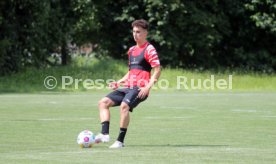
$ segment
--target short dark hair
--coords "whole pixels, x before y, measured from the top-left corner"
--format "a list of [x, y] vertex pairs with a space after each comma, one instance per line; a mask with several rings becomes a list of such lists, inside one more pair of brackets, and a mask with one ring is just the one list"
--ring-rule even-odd
[[150, 29], [149, 28], [149, 24], [146, 20], [142, 19], [138, 19], [140, 20], [136, 20], [132, 22], [132, 27], [140, 27], [146, 30]]

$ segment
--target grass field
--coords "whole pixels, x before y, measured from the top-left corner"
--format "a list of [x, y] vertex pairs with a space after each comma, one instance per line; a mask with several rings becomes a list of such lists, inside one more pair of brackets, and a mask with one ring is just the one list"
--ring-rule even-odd
[[[187, 92], [174, 92], [170, 93], [160, 92], [155, 92], [131, 114], [131, 121], [125, 141], [126, 147], [122, 149], [112, 150], [107, 147], [111, 144], [99, 144], [90, 149], [80, 149], [76, 143], [76, 138], [79, 132], [85, 129], [89, 129], [96, 133], [100, 131], [97, 106], [97, 102], [106, 92], [95, 92], [93, 93], [46, 93], [24, 94], [0, 94], [0, 126], [1, 130], [0, 141], [0, 163], [110, 163], [114, 164], [119, 163], [131, 164], [138, 163], [144, 164], [179, 163], [270, 163], [276, 162], [276, 92], [270, 92]], [[112, 108], [112, 114], [110, 131], [113, 141], [117, 137], [119, 125], [119, 108]]]

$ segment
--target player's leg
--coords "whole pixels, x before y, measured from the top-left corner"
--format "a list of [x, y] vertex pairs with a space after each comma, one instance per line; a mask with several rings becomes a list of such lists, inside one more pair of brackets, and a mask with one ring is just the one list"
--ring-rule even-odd
[[129, 105], [124, 102], [122, 102], [120, 106], [120, 130], [117, 140], [123, 143], [124, 141], [124, 140], [127, 130], [130, 120], [130, 117], [129, 112], [130, 108]]
[[100, 119], [101, 122], [103, 126], [102, 133], [103, 134], [107, 134], [109, 133], [109, 129], [105, 128], [104, 129], [104, 124], [107, 123], [108, 123], [109, 126], [110, 118], [110, 113], [109, 109], [110, 107], [115, 105], [115, 101], [114, 103], [110, 98], [106, 97], [105, 97], [101, 99], [98, 104]]
[[96, 136], [95, 141], [96, 143], [103, 142], [109, 142], [110, 139], [109, 134], [110, 115], [110, 113], [109, 108], [115, 104], [110, 98], [106, 97], [104, 97], [98, 102], [99, 114], [102, 127], [101, 133]]
[[109, 98], [107, 97], [102, 98], [98, 103], [98, 106], [100, 117], [101, 122], [108, 121], [110, 120], [110, 114], [109, 109], [112, 105], [113, 107], [115, 103]]
[[129, 112], [130, 108], [129, 105], [124, 102], [122, 102], [120, 106], [120, 127], [123, 128], [127, 128], [129, 124], [130, 119]]
[[119, 148], [124, 147], [124, 139], [126, 134], [130, 119], [129, 113], [129, 109], [130, 109], [129, 105], [124, 102], [122, 102], [120, 106], [120, 129], [118, 137], [114, 144], [109, 147], [112, 148]]
[[146, 99], [147, 98], [141, 99], [137, 97], [139, 92], [138, 88], [133, 88], [135, 89], [129, 89], [124, 98], [120, 106], [120, 129], [119, 134], [117, 140], [114, 144], [109, 147], [112, 148], [120, 148], [124, 146], [124, 141], [129, 123], [130, 121], [130, 117], [129, 112], [132, 112], [133, 108], [135, 108], [138, 104]]
[[111, 106], [115, 106], [119, 105], [122, 101], [124, 97], [125, 93], [119, 90], [116, 90], [112, 92], [105, 97], [100, 100], [98, 104], [99, 111], [101, 123], [102, 125], [102, 129], [101, 133], [97, 135], [95, 141], [97, 142], [95, 143], [104, 142], [109, 142], [110, 139], [109, 134], [110, 115], [110, 113], [109, 109]]

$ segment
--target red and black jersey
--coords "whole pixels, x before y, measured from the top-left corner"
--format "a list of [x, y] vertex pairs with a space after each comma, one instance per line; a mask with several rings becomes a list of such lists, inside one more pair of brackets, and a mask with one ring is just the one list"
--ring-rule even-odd
[[129, 58], [129, 70], [137, 69], [139, 70], [143, 70], [149, 72], [151, 71], [151, 65], [147, 61], [144, 56], [145, 56], [145, 52], [147, 48], [148, 47], [144, 48], [142, 52], [136, 56], [134, 56], [132, 51], [130, 51]]
[[152, 45], [147, 42], [145, 44], [140, 47], [136, 46], [132, 46], [129, 50], [128, 52], [129, 62], [129, 73], [127, 82], [126, 87], [130, 87], [134, 86], [143, 87], [149, 82], [151, 74], [151, 68], [158, 66], [160, 66], [160, 62], [156, 50]]

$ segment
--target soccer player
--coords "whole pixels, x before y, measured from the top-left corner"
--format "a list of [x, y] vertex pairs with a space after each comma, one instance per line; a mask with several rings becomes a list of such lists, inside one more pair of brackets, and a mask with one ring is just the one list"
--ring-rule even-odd
[[[124, 147], [124, 140], [130, 120], [129, 112], [132, 112], [135, 107], [141, 102], [147, 99], [151, 88], [158, 79], [160, 75], [160, 62], [155, 48], [147, 41], [148, 27], [148, 22], [142, 19], [136, 20], [132, 23], [133, 35], [136, 45], [131, 47], [128, 51], [129, 69], [125, 76], [116, 82], [110, 83], [109, 87], [115, 90], [109, 94], [105, 97], [100, 100], [98, 105], [101, 124], [102, 124], [102, 129], [101, 133], [96, 136], [96, 143], [103, 142], [109, 142], [110, 138], [109, 134], [110, 114], [109, 108], [115, 106], [120, 106], [120, 128], [118, 137], [114, 144], [111, 145], [110, 148], [120, 148]], [[124, 87], [119, 88], [120, 84]]]

